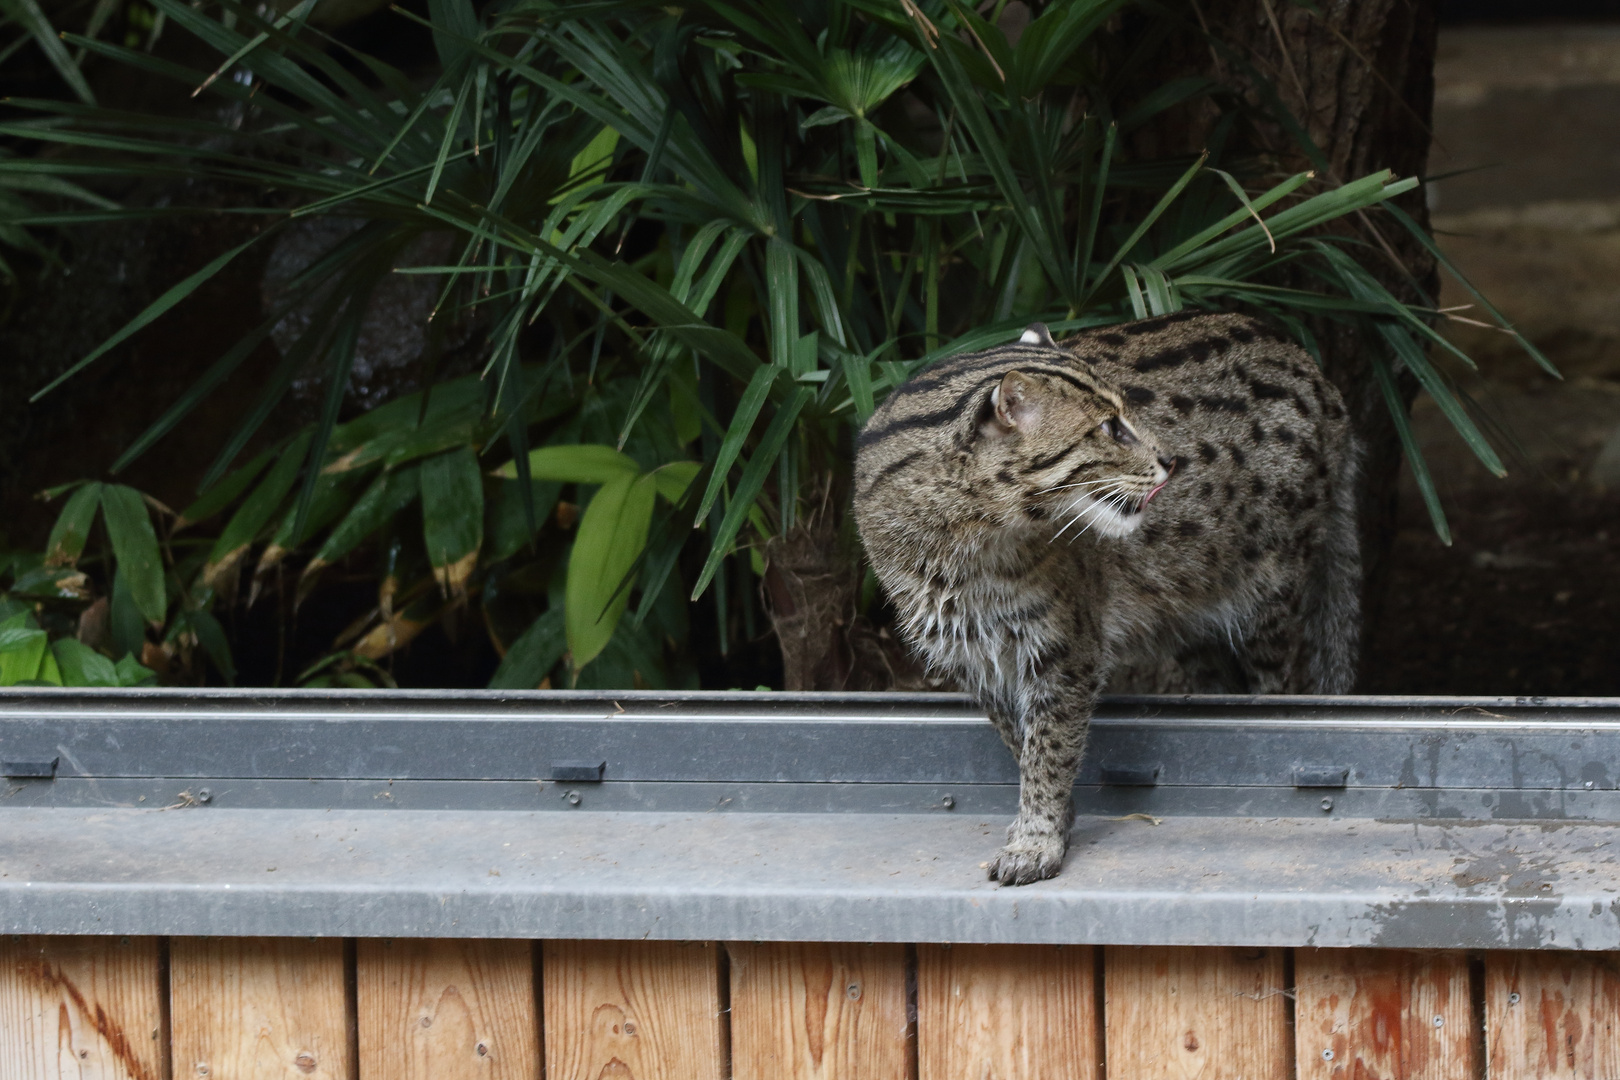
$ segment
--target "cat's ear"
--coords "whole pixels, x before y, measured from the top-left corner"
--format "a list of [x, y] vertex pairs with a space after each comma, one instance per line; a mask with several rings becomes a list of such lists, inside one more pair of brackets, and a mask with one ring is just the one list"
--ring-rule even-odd
[[1035, 397], [1038, 390], [1038, 384], [1027, 375], [1015, 370], [1008, 373], [992, 393], [996, 424], [1003, 432], [1008, 432], [1032, 420], [1037, 412]]
[[1028, 327], [1019, 338], [1020, 343], [1027, 344], [1040, 345], [1055, 349], [1059, 347], [1053, 338], [1047, 326], [1041, 322], [1034, 322]]

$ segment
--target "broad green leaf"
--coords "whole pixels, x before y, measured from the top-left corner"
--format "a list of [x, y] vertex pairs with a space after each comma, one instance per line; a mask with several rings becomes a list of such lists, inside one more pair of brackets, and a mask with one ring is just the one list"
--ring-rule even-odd
[[616, 477], [601, 486], [582, 515], [568, 565], [565, 608], [568, 645], [576, 672], [595, 658], [611, 637], [628, 602], [629, 590], [619, 588], [645, 547], [657, 486], [654, 475]]
[[463, 447], [422, 461], [419, 474], [425, 544], [435, 577], [446, 597], [464, 594], [466, 582], [474, 570], [483, 540], [483, 476], [472, 448]]
[[489, 684], [489, 689], [533, 690], [537, 688], [562, 657], [567, 648], [563, 608], [552, 608], [541, 614], [510, 647]]
[[101, 484], [92, 482], [79, 487], [67, 501], [52, 530], [46, 546], [45, 565], [75, 566], [82, 553], [89, 536], [101, 497]]
[[40, 678], [42, 663], [47, 651], [47, 636], [44, 631], [19, 625], [5, 629], [0, 629], [0, 686], [11, 686]]
[[101, 506], [121, 578], [128, 586], [132, 600], [148, 622], [158, 626], [163, 622], [167, 608], [164, 564], [148, 510], [140, 494], [129, 486], [108, 484], [101, 488]]
[[113, 661], [73, 638], [62, 638], [50, 644], [58, 665], [64, 685], [76, 687], [118, 687], [120, 683]]
[[114, 666], [121, 687], [134, 687], [154, 684], [157, 676], [153, 670], [144, 666], [136, 660], [133, 654], [126, 654], [117, 661]]
[[702, 463], [690, 461], [679, 461], [665, 464], [654, 470], [650, 475], [654, 478], [656, 489], [661, 496], [672, 503], [679, 503], [694, 479], [702, 468]]
[[[633, 458], [609, 446], [597, 444], [575, 444], [541, 447], [530, 451], [528, 458], [531, 479], [592, 484], [605, 483], [628, 476], [633, 477], [640, 473], [640, 468]], [[508, 480], [517, 479], [516, 463], [509, 462], [496, 471], [495, 475]]]

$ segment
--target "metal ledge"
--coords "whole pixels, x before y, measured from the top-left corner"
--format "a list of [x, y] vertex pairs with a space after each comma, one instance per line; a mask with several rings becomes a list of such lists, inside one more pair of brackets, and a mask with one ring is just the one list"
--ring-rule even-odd
[[[967, 699], [948, 695], [209, 693], [0, 691], [0, 761], [59, 760], [55, 775], [0, 779], [0, 933], [734, 939], [1620, 949], [1620, 790], [1620, 700], [1142, 698], [1110, 700], [1101, 710], [1078, 794], [1074, 846], [1060, 878], [1005, 890], [982, 879], [1017, 797], [1012, 759]], [[547, 780], [557, 762], [607, 762], [602, 783]]]

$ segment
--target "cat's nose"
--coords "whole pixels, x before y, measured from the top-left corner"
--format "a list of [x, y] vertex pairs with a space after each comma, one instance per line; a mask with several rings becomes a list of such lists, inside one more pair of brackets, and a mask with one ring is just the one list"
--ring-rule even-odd
[[1173, 472], [1175, 465], [1175, 458], [1159, 455], [1157, 459], [1159, 465], [1168, 473]]

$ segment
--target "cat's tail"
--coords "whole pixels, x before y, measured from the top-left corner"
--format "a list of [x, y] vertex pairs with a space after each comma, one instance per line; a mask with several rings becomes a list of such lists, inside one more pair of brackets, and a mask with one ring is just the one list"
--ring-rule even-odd
[[1359, 441], [1347, 430], [1345, 452], [1340, 457], [1341, 466], [1333, 480], [1327, 535], [1312, 575], [1313, 602], [1306, 605], [1306, 639], [1313, 651], [1308, 663], [1311, 682], [1318, 693], [1347, 693], [1355, 681], [1359, 659], [1362, 568], [1356, 506], [1362, 457]]

